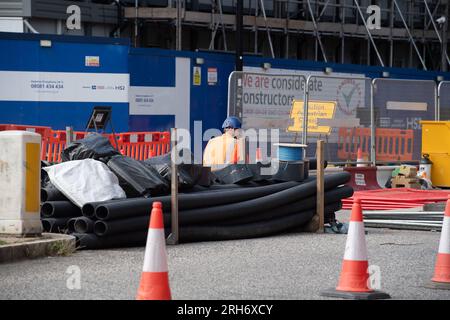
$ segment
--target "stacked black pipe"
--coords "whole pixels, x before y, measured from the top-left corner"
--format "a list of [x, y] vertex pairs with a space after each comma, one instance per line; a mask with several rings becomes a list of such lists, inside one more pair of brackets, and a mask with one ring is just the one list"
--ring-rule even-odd
[[[277, 173], [265, 175], [265, 170], [270, 164], [242, 164], [230, 165], [213, 173], [208, 170], [203, 170], [200, 178], [196, 167], [179, 167], [179, 184], [180, 188], [179, 203], [180, 242], [226, 240], [259, 237], [289, 231], [303, 226], [309, 222], [315, 213], [316, 201], [316, 182], [314, 178], [309, 178], [309, 170], [317, 167], [317, 162], [313, 160], [288, 162], [280, 161]], [[167, 190], [170, 183], [170, 156], [166, 155], [141, 162], [118, 154], [107, 138], [97, 134], [90, 134], [85, 138], [71, 143], [61, 153], [63, 161], [80, 160], [91, 158], [104, 162], [118, 178], [119, 184], [129, 196], [140, 196], [141, 198], [128, 199], [87, 204], [81, 209], [74, 205], [59, 191], [52, 185], [46, 171], [42, 170], [42, 200], [41, 215], [45, 231], [70, 233], [76, 235], [80, 247], [90, 249], [123, 246], [145, 245], [152, 203], [158, 201], [162, 203], [167, 233], [170, 225], [170, 195], [155, 197]], [[333, 219], [335, 211], [341, 209], [341, 199], [352, 196], [353, 190], [343, 185], [349, 181], [351, 174], [344, 172], [325, 177], [325, 208], [326, 218]], [[49, 165], [42, 162], [42, 167]]]
[[[179, 208], [180, 242], [211, 241], [249, 238], [265, 236], [297, 229], [307, 224], [315, 214], [316, 206], [316, 179], [308, 176], [309, 169], [315, 169], [317, 163], [313, 160], [286, 167], [284, 171], [287, 175], [270, 177], [260, 176], [256, 179], [253, 172], [260, 167], [250, 167], [245, 171], [249, 177], [236, 170], [222, 172], [222, 179], [230, 177], [237, 184], [214, 184], [207, 187], [196, 185], [188, 189], [182, 189], [179, 195]], [[158, 201], [162, 203], [166, 229], [166, 233], [170, 233], [171, 207], [170, 195], [148, 198], [136, 198], [89, 203], [80, 208], [74, 205], [45, 178], [41, 195], [42, 204], [41, 209], [42, 222], [45, 231], [70, 233], [76, 235], [80, 247], [89, 249], [126, 246], [145, 245], [152, 203]], [[325, 210], [326, 218], [332, 219], [336, 211], [341, 209], [341, 199], [353, 196], [353, 190], [343, 185], [349, 181], [351, 175], [345, 172], [325, 176]], [[252, 181], [247, 180], [253, 175]]]
[[[292, 182], [274, 183], [261, 186], [220, 186], [204, 191], [179, 194], [179, 206], [180, 242], [213, 241], [262, 237], [297, 229], [307, 224], [316, 212], [316, 179], [312, 177], [302, 182]], [[153, 201], [159, 201], [163, 204], [164, 221], [167, 235], [170, 231], [170, 196], [160, 196], [160, 197], [117, 200], [86, 204], [81, 211], [84, 217], [75, 219], [69, 229], [77, 237], [79, 248], [94, 249], [123, 246], [145, 245], [152, 205]], [[325, 219], [333, 217], [335, 212], [341, 209], [341, 199], [353, 196], [353, 188], [344, 185], [351, 178], [347, 172], [325, 175]]]
[[58, 232], [65, 233], [72, 220], [76, 218], [81, 216], [81, 209], [67, 200], [59, 200], [57, 201], [47, 201], [42, 203], [41, 210], [41, 218], [44, 232]]

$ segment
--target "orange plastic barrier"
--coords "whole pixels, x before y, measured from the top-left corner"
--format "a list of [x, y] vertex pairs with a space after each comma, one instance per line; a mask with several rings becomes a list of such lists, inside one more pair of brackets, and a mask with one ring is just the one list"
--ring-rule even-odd
[[[162, 155], [170, 151], [170, 132], [129, 132], [131, 133], [108, 134], [104, 134], [110, 141], [114, 148], [118, 147], [119, 151], [124, 155], [131, 157], [137, 160], [145, 160], [151, 157]], [[61, 162], [61, 153], [66, 146], [66, 131], [62, 130], [53, 130], [49, 127], [6, 124], [0, 124], [0, 131], [9, 130], [23, 130], [35, 132], [41, 134], [42, 138], [41, 155], [41, 160], [47, 161], [52, 163]], [[90, 132], [74, 132], [73, 141], [82, 139]]]
[[[60, 130], [52, 130], [51, 134], [46, 141], [42, 140], [41, 153], [41, 160], [52, 162], [61, 162], [61, 153], [66, 146], [66, 131]], [[82, 139], [86, 136], [87, 132], [73, 132], [73, 141], [80, 139]]]
[[122, 154], [133, 158], [137, 160], [144, 160], [154, 156], [162, 155], [170, 151], [170, 132], [131, 132], [129, 133], [122, 133], [117, 135], [117, 141], [119, 150]]
[[41, 126], [24, 125], [6, 124], [0, 124], [0, 131], [11, 130], [27, 131], [31, 132], [40, 133], [43, 138], [46, 137], [50, 136], [52, 130], [51, 127]]
[[[138, 160], [145, 160], [151, 157], [164, 154], [170, 151], [170, 132], [132, 132], [130, 133], [121, 133], [114, 136], [111, 134], [104, 134], [104, 136], [109, 138], [110, 142], [115, 149], [116, 146], [115, 139], [120, 153]], [[61, 153], [64, 149], [66, 145], [66, 131], [53, 131], [53, 133], [42, 147], [42, 159], [51, 162], [61, 162]], [[74, 132], [74, 140], [82, 139], [86, 136], [87, 132]]]
[[[375, 133], [376, 139], [375, 143], [376, 151], [376, 161], [405, 161], [412, 160], [413, 156], [413, 130], [391, 129], [377, 128]], [[356, 160], [358, 148], [361, 148], [363, 156], [369, 158], [370, 154], [370, 146], [371, 132], [370, 128], [339, 128], [338, 154], [338, 158], [342, 160]]]

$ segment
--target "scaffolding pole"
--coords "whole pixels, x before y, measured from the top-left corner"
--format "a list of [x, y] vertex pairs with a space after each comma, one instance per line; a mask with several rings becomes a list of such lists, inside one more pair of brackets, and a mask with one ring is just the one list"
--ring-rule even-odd
[[258, 28], [256, 20], [256, 18], [258, 15], [258, 1], [255, 1], [255, 13], [254, 36], [254, 53], [257, 54], [258, 52]]
[[448, 21], [449, 7], [448, 0], [445, 4], [445, 20], [442, 27], [443, 32], [441, 49], [442, 47], [441, 62], [441, 71], [446, 72], [448, 70], [446, 58], [446, 56], [448, 60], [447, 49], [447, 37]]
[[[366, 20], [365, 7], [361, 5], [361, 0], [342, 0], [338, 2], [327, 0], [280, 0], [275, 2], [275, 14], [269, 16], [266, 8], [269, 2], [264, 0], [255, 0], [250, 3], [251, 12], [247, 12], [249, 7], [246, 1], [246, 17], [242, 11], [243, 19], [240, 32], [253, 31], [249, 36], [250, 46], [254, 41], [254, 48], [249, 48], [256, 54], [261, 53], [262, 44], [271, 57], [275, 56], [289, 58], [294, 48], [300, 44], [297, 38], [300, 34], [306, 35], [314, 42], [312, 52], [308, 50], [307, 59], [314, 55], [316, 59], [328, 62], [327, 51], [335, 45], [329, 47], [325, 40], [331, 37], [339, 47], [335, 48], [336, 56], [333, 61], [345, 63], [354, 39], [358, 48], [364, 50], [367, 45], [367, 64], [375, 62], [382, 66], [394, 66], [399, 58], [408, 63], [408, 50], [412, 66], [427, 69], [427, 64], [445, 71], [450, 65], [450, 58], [446, 49], [447, 43], [447, 31], [444, 24], [439, 25], [434, 17], [448, 16], [448, 1], [415, 0], [414, 4], [410, 0], [405, 8], [403, 1], [391, 0], [387, 6], [384, 1], [383, 14], [391, 16], [383, 16], [386, 20], [383, 30], [369, 30]], [[214, 9], [209, 12], [194, 10], [186, 11], [185, 0], [169, 0], [167, 8], [147, 7], [138, 7], [143, 4], [133, 0], [134, 5], [124, 9], [124, 18], [128, 20], [135, 46], [138, 46], [142, 35], [141, 22], [149, 20], [176, 26], [176, 33], [171, 35], [172, 47], [182, 50], [182, 28], [201, 28], [210, 31], [209, 49], [214, 50], [222, 45], [217, 38], [222, 32], [223, 38], [223, 49], [229, 51], [226, 32], [235, 27], [235, 15], [223, 11], [224, 0], [212, 0]], [[440, 54], [430, 55], [432, 48], [440, 44]], [[414, 15], [420, 7], [420, 28]], [[409, 46], [398, 46], [399, 41], [409, 41]], [[275, 37], [283, 42], [280, 46], [274, 42]], [[298, 13], [306, 13], [305, 17], [296, 16], [296, 9]], [[381, 52], [382, 44], [386, 45], [386, 52]], [[298, 4], [295, 10], [293, 4]]]
[[182, 1], [184, 0], [176, 0], [176, 10], [177, 8], [176, 15], [177, 13], [176, 20], [176, 50], [181, 51], [182, 49]]
[[[354, 0], [354, 4], [355, 3], [360, 16], [368, 35], [369, 39], [373, 46], [376, 53], [378, 59], [382, 67], [383, 66], [384, 67], [385, 66], [377, 47], [375, 43], [371, 33], [366, 23], [366, 21], [359, 5], [357, 0]], [[368, 45], [368, 60], [370, 59], [370, 42]], [[369, 63], [370, 65], [370, 61], [368, 61], [368, 65]]]
[[311, 20], [313, 24], [314, 29], [314, 33], [316, 41], [316, 49], [315, 47], [316, 53], [315, 53], [317, 61], [317, 58], [318, 50], [317, 45], [319, 45], [321, 50], [324, 61], [324, 62], [328, 62], [326, 55], [321, 39], [318, 29], [318, 28], [311, 5], [310, 0], [307, 0], [307, 3], [309, 11], [311, 16]]
[[390, 13], [390, 32], [389, 41], [390, 39], [389, 65], [391, 67], [393, 67], [394, 59], [394, 42], [393, 37], [394, 19], [395, 7], [393, 2], [391, 2]]
[[263, 16], [266, 28], [267, 35], [269, 43], [271, 54], [272, 58], [275, 58], [275, 56], [272, 42], [270, 32], [270, 28], [269, 28], [266, 14], [263, 0], [260, 0], [261, 11], [263, 14]]
[[215, 48], [215, 37], [218, 27], [218, 21], [216, 24], [215, 19], [215, 0], [211, 0], [211, 38], [209, 46], [209, 50], [214, 50]]
[[341, 7], [341, 27], [340, 31], [341, 43], [341, 63], [344, 64], [345, 62], [345, 35], [344, 31], [345, 17], [345, 0], [342, 0]]
[[286, 5], [286, 23], [284, 33], [285, 31], [285, 58], [288, 59], [289, 57], [289, 30], [289, 0], [287, 0]]
[[[443, 44], [443, 40], [437, 27], [434, 20], [434, 14], [432, 14], [427, 2], [427, 0], [424, 0], [425, 7], [428, 15], [430, 19], [430, 23], [432, 24], [433, 28], [436, 33], [436, 35], [442, 48], [445, 48]], [[448, 55], [446, 51], [445, 50], [444, 55], [446, 60], [449, 65], [450, 65], [450, 60]], [[448, 19], [448, 13], [446, 16], [446, 19]], [[448, 9], [448, 4], [446, 6]], [[436, 10], [437, 6], [435, 9]]]
[[138, 43], [137, 36], [138, 38], [138, 16], [139, 0], [135, 0], [135, 16], [134, 27], [135, 25], [134, 31], [134, 35], [135, 37], [134, 42], [134, 46], [137, 47]]
[[409, 37], [410, 42], [413, 46], [420, 61], [422, 65], [424, 70], [427, 70], [427, 68], [423, 59], [419, 51], [412, 35], [405, 20], [400, 8], [398, 5], [396, 0], [393, 0], [395, 6], [403, 23], [407, 33]]

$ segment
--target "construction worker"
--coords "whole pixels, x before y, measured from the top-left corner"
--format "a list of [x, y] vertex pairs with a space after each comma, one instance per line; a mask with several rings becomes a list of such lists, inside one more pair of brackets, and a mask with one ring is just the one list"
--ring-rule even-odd
[[212, 138], [208, 143], [204, 151], [203, 162], [203, 166], [210, 166], [213, 171], [223, 168], [227, 165], [244, 161], [244, 154], [245, 141], [242, 137], [241, 130], [241, 122], [238, 117], [230, 116], [224, 120], [222, 127], [224, 133], [220, 136]]

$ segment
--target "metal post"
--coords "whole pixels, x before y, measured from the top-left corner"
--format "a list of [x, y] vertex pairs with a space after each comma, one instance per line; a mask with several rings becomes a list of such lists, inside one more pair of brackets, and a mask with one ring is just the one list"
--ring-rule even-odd
[[318, 217], [318, 228], [317, 233], [324, 233], [324, 203], [325, 199], [324, 180], [324, 140], [317, 140], [317, 150], [316, 154], [317, 158], [316, 181], [316, 191], [317, 195], [316, 202], [316, 214]]
[[390, 21], [390, 51], [389, 66], [393, 68], [394, 51], [393, 29], [394, 27], [394, 4], [395, 3], [391, 2]]
[[423, 20], [422, 38], [422, 54], [424, 58], [424, 59], [426, 63], [426, 30], [427, 32], [426, 26], [427, 18], [425, 14], [424, 13]]
[[138, 32], [138, 16], [139, 0], [135, 0], [135, 32], [135, 39], [134, 44], [137, 49], [138, 40], [137, 42]]
[[435, 121], [440, 121], [440, 90], [442, 82], [441, 81], [437, 87], [436, 85], [435, 94]]
[[176, 0], [177, 10], [176, 15], [177, 13], [176, 24], [176, 50], [181, 51], [182, 49], [182, 24], [181, 20], [182, 10], [181, 6], [182, 4], [182, 0]]
[[447, 36], [448, 22], [449, 16], [448, 18], [449, 11], [449, 7], [448, 0], [445, 4], [445, 21], [442, 27], [443, 29], [442, 33], [443, 33], [442, 37], [442, 41], [441, 66], [441, 71], [446, 72], [447, 72], [448, 68], [447, 61], [446, 62], [447, 52], [447, 43], [448, 41]]
[[235, 70], [238, 71], [242, 71], [243, 69], [243, 58], [242, 54], [243, 48], [242, 49], [243, 41], [242, 37], [243, 29], [243, 0], [237, 0], [236, 21], [236, 42], [235, 46], [236, 50], [235, 57]]
[[306, 80], [306, 82], [304, 92], [304, 100], [303, 119], [303, 127], [302, 140], [302, 144], [307, 144], [307, 130], [308, 116], [308, 112], [309, 92], [309, 88], [308, 90], [309, 82], [310, 78], [311, 80], [312, 75], [310, 75]]
[[370, 92], [370, 109], [371, 129], [371, 159], [373, 166], [376, 166], [376, 126], [375, 122], [374, 101], [374, 96], [376, 81], [378, 79], [374, 79], [371, 81]]
[[71, 142], [72, 144], [73, 138], [73, 128], [69, 126], [66, 126], [66, 146], [68, 146]]
[[285, 33], [285, 58], [288, 59], [289, 57], [289, 0], [287, 0], [286, 5], [286, 26], [284, 31]]
[[341, 9], [341, 31], [340, 29], [341, 37], [341, 63], [344, 64], [345, 62], [345, 36], [344, 32], [345, 18], [345, 0], [342, 0]]
[[314, 50], [315, 48], [314, 54], [315, 52], [314, 60], [317, 61], [318, 61], [318, 40], [316, 36], [315, 39], [315, 45]]
[[255, 13], [254, 36], [254, 53], [257, 54], [258, 52], [258, 28], [257, 24], [258, 10], [258, 1], [255, 1]]
[[172, 137], [171, 172], [171, 233], [168, 238], [167, 241], [168, 244], [176, 245], [179, 241], [179, 230], [178, 207], [178, 175], [177, 158], [178, 154], [177, 145], [177, 129], [173, 127], [171, 135]]

